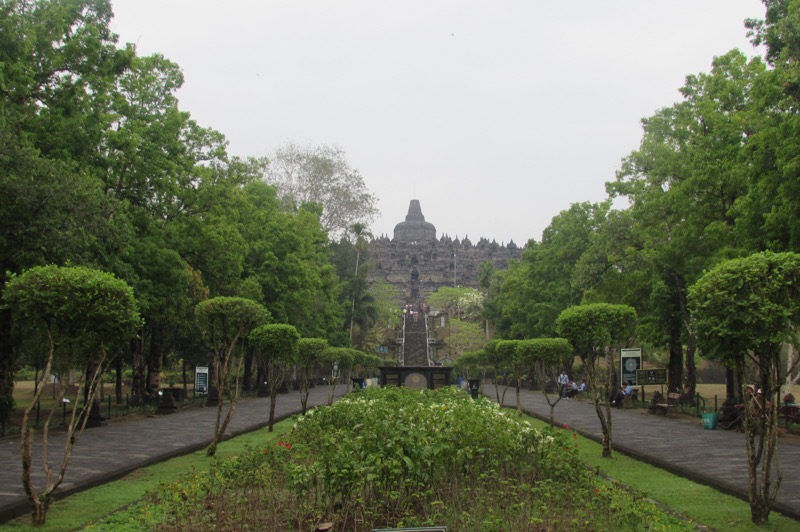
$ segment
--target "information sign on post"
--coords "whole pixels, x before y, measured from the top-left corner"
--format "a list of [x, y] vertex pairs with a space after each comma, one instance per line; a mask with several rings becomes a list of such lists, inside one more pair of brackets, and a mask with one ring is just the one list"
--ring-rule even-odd
[[196, 367], [195, 374], [195, 394], [200, 395], [204, 395], [208, 393], [209, 373], [209, 367]]
[[627, 382], [634, 386], [639, 384], [637, 377], [637, 372], [642, 366], [641, 348], [626, 348], [621, 350], [621, 357], [620, 372], [621, 380], [620, 384]]
[[641, 369], [637, 371], [638, 383], [640, 385], [661, 385], [667, 383], [667, 368], [660, 368], [658, 369]]

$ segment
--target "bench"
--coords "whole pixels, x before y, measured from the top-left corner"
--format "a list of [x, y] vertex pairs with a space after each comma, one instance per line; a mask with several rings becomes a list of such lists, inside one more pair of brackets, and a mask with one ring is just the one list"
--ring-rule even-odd
[[657, 411], [663, 410], [665, 415], [670, 413], [671, 411], [677, 414], [677, 408], [680, 402], [681, 394], [676, 392], [669, 392], [667, 395], [666, 400], [655, 404], [654, 407]]
[[638, 389], [634, 388], [631, 394], [624, 397], [622, 405], [622, 408], [635, 408], [638, 400]]
[[800, 424], [800, 406], [796, 405], [782, 405], [779, 410], [779, 417], [786, 421], [786, 426], [788, 429], [790, 423]]

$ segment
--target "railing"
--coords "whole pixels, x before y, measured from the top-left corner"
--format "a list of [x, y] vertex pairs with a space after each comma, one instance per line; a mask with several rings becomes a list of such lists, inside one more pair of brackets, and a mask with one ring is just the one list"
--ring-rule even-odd
[[428, 324], [428, 314], [424, 312], [423, 316], [425, 323], [426, 353], [428, 365], [429, 367], [434, 366], [434, 360], [433, 362], [432, 352], [430, 332]]
[[[706, 410], [706, 400], [700, 394], [696, 394], [693, 398], [684, 397], [682, 396], [678, 403], [678, 409], [681, 413], [699, 418]], [[641, 390], [640, 399], [635, 400], [633, 404], [638, 407], [645, 408], [649, 408], [653, 394], [662, 392], [654, 391], [650, 393], [650, 399], [648, 399], [646, 392]], [[718, 399], [716, 395], [714, 398], [714, 409], [710, 412], [718, 412]]]
[[[143, 414], [147, 415], [154, 414], [158, 408], [159, 400], [150, 401], [143, 404], [134, 404], [126, 394], [123, 402], [117, 403], [113, 394], [108, 394], [101, 400], [97, 400], [101, 407], [100, 412], [107, 420], [116, 419], [135, 414]], [[66, 426], [71, 418], [73, 410], [76, 407], [76, 403], [64, 401], [61, 405], [60, 413], [54, 414], [51, 428], [56, 430]], [[6, 413], [0, 404], [0, 437], [20, 434], [20, 427], [9, 422]], [[176, 401], [178, 408], [184, 407], [205, 402], [207, 397], [203, 395], [184, 394], [182, 400]], [[46, 409], [43, 413], [39, 401], [33, 409], [31, 421], [35, 429], [40, 429], [48, 413]], [[242, 397], [257, 395], [257, 390], [250, 390], [241, 392]], [[82, 401], [77, 404], [78, 409], [83, 407]]]
[[398, 367], [404, 367], [404, 356], [405, 356], [404, 352], [406, 331], [406, 325], [407, 313], [404, 313], [403, 316], [402, 339], [402, 341], [398, 350]]

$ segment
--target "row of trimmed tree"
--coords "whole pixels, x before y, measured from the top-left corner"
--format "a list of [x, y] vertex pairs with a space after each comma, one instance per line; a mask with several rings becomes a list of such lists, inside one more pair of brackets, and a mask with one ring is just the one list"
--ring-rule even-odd
[[[778, 416], [786, 374], [795, 370], [797, 365], [786, 367], [781, 352], [788, 346], [800, 347], [800, 254], [764, 252], [722, 262], [704, 274], [688, 291], [688, 309], [700, 349], [707, 355], [719, 358], [742, 379], [746, 370], [754, 373], [761, 396], [749, 395], [740, 390], [745, 406], [744, 428], [748, 463], [748, 494], [753, 523], [766, 523], [778, 493], [782, 476], [777, 470]], [[547, 397], [547, 381], [555, 381], [555, 374], [576, 356], [580, 358], [603, 435], [603, 456], [610, 457], [612, 453], [612, 413], [610, 400], [616, 381], [615, 360], [620, 348], [636, 342], [637, 318], [635, 310], [630, 306], [605, 303], [593, 303], [568, 307], [556, 319], [556, 332], [562, 338], [541, 338], [518, 340], [491, 340], [482, 349], [465, 354], [456, 364], [466, 372], [491, 369], [497, 375], [504, 375], [515, 384], [519, 409], [519, 392], [523, 381], [535, 375]], [[547, 398], [553, 419], [553, 409], [560, 399], [559, 395], [554, 402]]]
[[[67, 424], [63, 459], [56, 469], [48, 460], [48, 436], [54, 416], [66, 398], [67, 387], [61, 386], [58, 399], [54, 401], [41, 429], [40, 464], [35, 455], [34, 441], [37, 430], [32, 424], [31, 414], [41, 398], [45, 387], [40, 386], [25, 409], [21, 426], [22, 440], [23, 486], [32, 504], [33, 524], [44, 524], [53, 492], [63, 481], [73, 448], [85, 427], [102, 378], [102, 369], [110, 349], [124, 344], [134, 337], [142, 323], [139, 308], [132, 289], [123, 281], [110, 274], [85, 267], [44, 266], [33, 268], [11, 278], [3, 294], [4, 303], [13, 315], [16, 332], [28, 338], [42, 349], [45, 357], [42, 377], [46, 382], [56, 370], [80, 375], [76, 395], [68, 399], [76, 405]], [[243, 363], [249, 358], [256, 362], [266, 381], [270, 396], [269, 429], [273, 427], [277, 394], [289, 372], [296, 372], [304, 413], [307, 407], [309, 388], [317, 375], [325, 374], [329, 387], [328, 403], [332, 402], [340, 374], [347, 376], [354, 367], [361, 373], [375, 368], [381, 362], [379, 358], [351, 348], [330, 347], [327, 340], [319, 338], [302, 338], [293, 325], [269, 323], [270, 315], [264, 306], [248, 298], [222, 296], [205, 300], [197, 305], [195, 311], [197, 325], [212, 354], [214, 397], [217, 407], [213, 438], [206, 452], [213, 456], [235, 411], [240, 395]], [[44, 486], [37, 486], [32, 474], [38, 465], [44, 469], [46, 481]]]

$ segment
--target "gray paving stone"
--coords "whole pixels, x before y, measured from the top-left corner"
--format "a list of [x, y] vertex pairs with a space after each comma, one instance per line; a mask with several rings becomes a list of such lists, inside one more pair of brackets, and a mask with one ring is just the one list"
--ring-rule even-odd
[[[612, 414], [614, 449], [746, 500], [747, 472], [744, 438], [741, 433], [721, 430], [704, 430], [700, 423], [670, 417], [650, 415], [642, 410], [614, 410]], [[138, 468], [205, 447], [209, 443], [216, 412], [214, 408], [198, 408], [171, 415], [150, 417], [86, 430], [76, 445], [64, 482], [56, 492], [63, 496], [119, 478]], [[21, 469], [18, 437], [0, 439], [0, 523], [27, 512], [28, 506], [20, 481]], [[782, 438], [779, 442], [779, 459], [783, 477], [776, 510], [800, 520], [800, 445], [797, 438]], [[586, 401], [564, 400], [555, 407], [555, 421], [597, 441], [601, 437], [600, 425], [592, 404]], [[250, 431], [267, 424], [269, 399], [241, 399], [227, 432], [228, 436]], [[523, 409], [534, 416], [549, 420], [549, 407], [540, 392], [523, 390], [520, 395]], [[279, 395], [276, 411], [278, 418], [288, 417], [300, 411], [299, 393]], [[312, 390], [308, 405], [325, 404], [328, 390], [319, 387]], [[57, 434], [52, 437], [52, 449], [63, 449], [63, 437]], [[505, 399], [505, 406], [515, 406], [514, 390], [510, 390]], [[495, 397], [493, 387], [489, 386], [484, 390], [491, 399]], [[339, 386], [337, 396], [345, 392], [346, 386]], [[54, 454], [51, 463], [61, 458]]]
[[[120, 478], [141, 467], [204, 448], [210, 443], [216, 416], [216, 408], [194, 408], [171, 414], [110, 423], [103, 427], [86, 429], [75, 444], [64, 481], [55, 492], [55, 497], [61, 497]], [[21, 482], [22, 469], [19, 436], [0, 438], [0, 524], [29, 511], [29, 506]], [[251, 431], [267, 425], [269, 410], [269, 398], [242, 398], [239, 403], [226, 432], [226, 437]], [[301, 411], [299, 391], [279, 395], [276, 405], [276, 419], [283, 419]], [[63, 457], [64, 433], [52, 432], [50, 436], [50, 450], [49, 463], [57, 468]], [[315, 387], [310, 390], [308, 407], [327, 403], [328, 387]], [[36, 446], [37, 456], [34, 478], [37, 485], [44, 486], [44, 474], [41, 467], [41, 455]], [[349, 388], [341, 384], [337, 389], [337, 396], [344, 394]]]
[[[735, 431], [717, 430], [705, 430], [699, 420], [689, 420], [685, 417], [670, 417], [662, 415], [652, 415], [641, 409], [612, 409], [612, 442], [615, 450], [653, 464], [693, 480], [747, 500], [748, 473], [744, 434]], [[797, 437], [778, 438], [778, 456], [782, 478], [775, 510], [795, 519], [800, 519], [800, 443]], [[556, 405], [554, 418], [556, 423], [568, 426], [583, 435], [600, 442], [602, 433], [592, 401], [576, 400], [562, 400]], [[520, 394], [520, 405], [527, 414], [546, 420], [550, 419], [550, 408], [541, 392], [524, 390]], [[511, 389], [504, 399], [504, 406], [516, 407], [516, 400]], [[483, 389], [488, 398], [495, 399], [494, 385], [489, 385]]]

